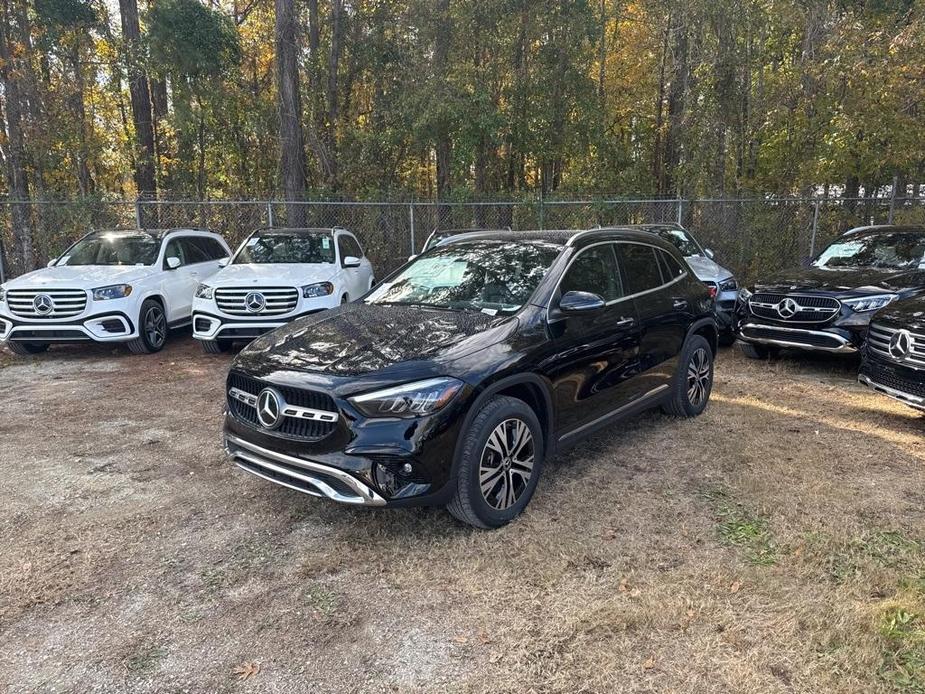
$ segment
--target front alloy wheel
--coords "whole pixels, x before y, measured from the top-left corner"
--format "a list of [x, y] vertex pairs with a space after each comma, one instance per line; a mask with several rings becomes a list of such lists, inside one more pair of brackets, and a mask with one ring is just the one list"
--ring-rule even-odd
[[483, 499], [495, 510], [506, 510], [515, 504], [527, 487], [533, 474], [534, 460], [534, 447], [533, 438], [526, 423], [519, 419], [507, 419], [498, 425], [493, 431], [486, 442], [482, 452], [479, 470], [479, 481]]
[[688, 398], [691, 405], [697, 408], [702, 407], [708, 396], [712, 378], [712, 361], [707, 353], [707, 349], [699, 347], [692, 356], [688, 366], [687, 378]]
[[447, 508], [453, 516], [464, 522], [479, 528], [498, 528], [508, 523], [521, 513], [529, 502], [537, 485], [544, 457], [544, 445], [541, 425], [534, 410], [524, 401], [513, 397], [497, 395], [491, 398], [480, 408], [464, 430], [455, 465], [455, 492]]
[[148, 299], [143, 302], [139, 315], [139, 328], [140, 336], [127, 344], [132, 353], [143, 354], [157, 352], [162, 349], [166, 341], [168, 330], [166, 315], [162, 306], [157, 300]]
[[680, 417], [693, 417], [702, 413], [707, 406], [712, 389], [714, 372], [714, 355], [709, 342], [702, 335], [690, 335], [687, 340], [680, 356], [677, 372], [672, 382], [669, 395], [663, 403], [662, 408], [665, 413]]

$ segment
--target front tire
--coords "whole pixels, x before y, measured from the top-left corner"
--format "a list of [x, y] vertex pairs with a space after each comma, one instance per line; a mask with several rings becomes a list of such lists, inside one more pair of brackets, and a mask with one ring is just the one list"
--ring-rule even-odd
[[745, 342], [740, 342], [741, 350], [744, 356], [749, 359], [761, 360], [765, 360], [778, 356], [779, 349], [767, 345]]
[[20, 356], [31, 356], [46, 352], [49, 348], [49, 343], [22, 342], [10, 341], [6, 343], [9, 350], [13, 353]]
[[495, 396], [486, 403], [475, 417], [464, 434], [459, 459], [456, 466], [456, 488], [453, 498], [447, 508], [454, 517], [472, 526], [485, 529], [498, 528], [508, 523], [521, 513], [530, 501], [538, 482], [545, 453], [541, 426], [535, 412], [522, 400], [505, 396]]
[[220, 354], [228, 352], [232, 348], [232, 343], [230, 340], [219, 339], [215, 340], [200, 340], [201, 345], [204, 352], [210, 354]]
[[160, 351], [165, 344], [168, 330], [166, 316], [163, 306], [157, 301], [153, 299], [146, 299], [142, 304], [139, 314], [138, 326], [140, 335], [126, 344], [130, 351], [136, 354], [148, 354]]
[[710, 345], [706, 339], [699, 335], [692, 335], [688, 339], [679, 361], [679, 366], [673, 382], [671, 395], [662, 407], [666, 414], [679, 417], [694, 417], [700, 415], [707, 406], [712, 389], [714, 370], [714, 357]]

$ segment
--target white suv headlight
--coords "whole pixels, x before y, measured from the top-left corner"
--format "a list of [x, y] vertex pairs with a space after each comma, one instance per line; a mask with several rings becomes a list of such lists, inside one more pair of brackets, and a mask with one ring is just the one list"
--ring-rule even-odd
[[92, 289], [92, 295], [94, 300], [99, 301], [123, 298], [129, 296], [132, 292], [132, 286], [127, 284], [118, 284]]
[[743, 302], [747, 302], [753, 294], [748, 288], [742, 287], [739, 291], [738, 295], [738, 299]]
[[332, 294], [334, 291], [334, 285], [329, 282], [321, 282], [301, 287], [303, 298], [314, 298], [326, 296]]
[[886, 294], [882, 295], [876, 295], [845, 300], [841, 302], [856, 312], [864, 312], [878, 310], [898, 299], [898, 295], [894, 294]]
[[195, 294], [195, 298], [205, 299], [209, 300], [213, 298], [213, 288], [208, 285], [200, 283], [197, 287]]
[[440, 377], [403, 385], [349, 398], [350, 402], [366, 416], [382, 418], [410, 418], [429, 415], [438, 411], [448, 403], [464, 385], [461, 381], [448, 377]]

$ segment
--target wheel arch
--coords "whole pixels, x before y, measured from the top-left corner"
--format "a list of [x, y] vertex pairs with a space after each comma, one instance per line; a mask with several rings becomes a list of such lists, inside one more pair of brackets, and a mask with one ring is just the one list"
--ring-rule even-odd
[[687, 339], [694, 335], [698, 335], [704, 337], [710, 346], [713, 356], [716, 357], [719, 345], [719, 331], [715, 319], [709, 318], [703, 318], [694, 322], [688, 330]]

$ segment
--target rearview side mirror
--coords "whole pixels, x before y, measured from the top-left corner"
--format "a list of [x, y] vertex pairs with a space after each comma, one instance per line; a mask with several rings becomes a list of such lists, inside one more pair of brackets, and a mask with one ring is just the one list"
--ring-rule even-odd
[[47, 267], [52, 267], [56, 264], [57, 260], [57, 258], [50, 260], [47, 265]]
[[408, 257], [408, 262], [409, 262], [415, 259], [415, 258], [419, 256], [417, 254], [413, 254], [409, 256]]
[[166, 259], [167, 268], [171, 270], [175, 270], [181, 266], [181, 262], [179, 258], [174, 256], [171, 256]]
[[712, 249], [708, 248], [707, 247], [704, 251], [707, 257], [711, 259], [715, 259], [715, 253]]
[[228, 266], [230, 262], [230, 258], [226, 257], [221, 259], [218, 264], [220, 268], [223, 268]]
[[361, 262], [360, 259], [354, 256], [345, 256], [343, 263], [344, 268], [353, 268], [360, 267]]
[[563, 295], [559, 302], [559, 309], [564, 313], [582, 313], [595, 311], [601, 309], [606, 305], [604, 299], [599, 295], [593, 293], [580, 291], [570, 291]]

